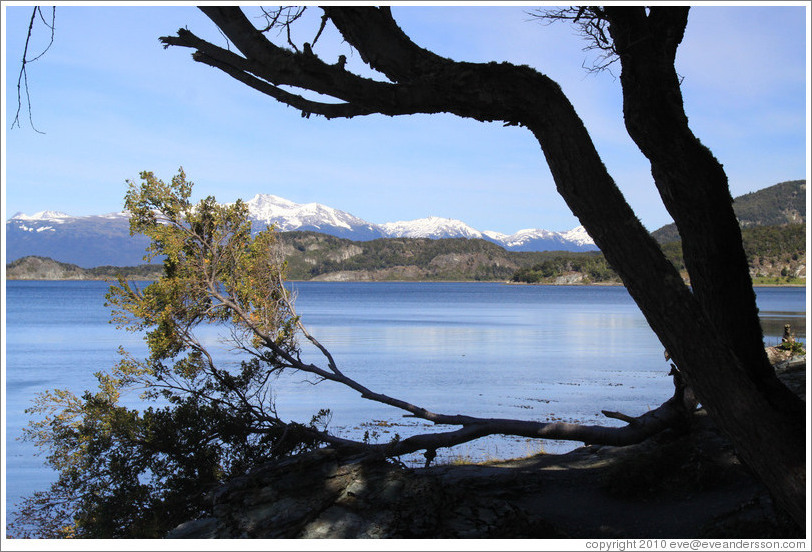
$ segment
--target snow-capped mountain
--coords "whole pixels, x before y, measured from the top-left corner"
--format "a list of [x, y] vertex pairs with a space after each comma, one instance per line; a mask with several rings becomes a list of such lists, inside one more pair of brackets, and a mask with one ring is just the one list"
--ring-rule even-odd
[[124, 266], [141, 264], [149, 241], [145, 236], [130, 236], [128, 215], [123, 212], [89, 216], [72, 216], [56, 211], [42, 211], [29, 216], [19, 212], [6, 222], [6, 262], [30, 255], [49, 257], [57, 261], [73, 263], [85, 268], [105, 265]]
[[554, 250], [577, 251], [588, 251], [597, 249], [594, 243], [582, 225], [566, 232], [556, 232], [540, 229], [523, 229], [511, 235], [507, 235], [495, 232], [485, 232], [485, 238], [496, 243], [509, 250], [518, 251], [539, 251]]
[[[433, 216], [414, 220], [374, 224], [348, 213], [317, 203], [299, 204], [274, 195], [259, 194], [246, 202], [256, 232], [272, 224], [280, 231], [308, 230], [357, 241], [397, 237], [441, 239], [446, 238], [486, 239], [509, 250], [522, 251], [564, 250], [569, 251], [597, 250], [595, 244], [581, 226], [563, 233], [536, 229], [521, 230], [511, 235], [490, 231], [480, 231], [458, 220]], [[130, 237], [128, 214], [123, 212], [77, 217], [56, 211], [43, 211], [30, 215], [18, 213], [6, 222], [7, 252], [7, 263], [27, 255], [40, 255], [87, 268], [104, 265], [128, 266], [142, 263], [148, 240], [142, 236]]]
[[568, 231], [560, 233], [561, 238], [566, 241], [581, 246], [591, 247], [597, 249], [594, 241], [583, 226], [579, 226]]
[[386, 223], [379, 226], [385, 237], [430, 238], [484, 238], [483, 233], [458, 220], [432, 216], [425, 218], [417, 219], [410, 221], [402, 221]]
[[376, 226], [348, 213], [317, 203], [298, 204], [278, 196], [265, 194], [259, 194], [247, 202], [251, 219], [261, 226], [269, 226], [273, 224], [278, 231], [308, 230], [355, 240], [368, 240], [383, 237], [380, 231]]
[[15, 219], [33, 221], [44, 220], [48, 220], [59, 223], [64, 221], [61, 219], [66, 219], [73, 218], [69, 215], [58, 211], [42, 211], [29, 215], [19, 212], [17, 213], [11, 218]]
[[452, 238], [486, 239], [511, 250], [526, 251], [537, 251], [557, 249], [570, 251], [595, 250], [595, 245], [582, 226], [563, 233], [537, 229], [522, 230], [511, 235], [490, 231], [480, 231], [459, 220], [435, 216], [406, 221], [389, 222], [381, 224], [370, 223], [349, 213], [316, 203], [299, 204], [274, 195], [259, 194], [247, 202], [252, 220], [266, 226], [273, 224], [279, 231], [310, 230], [358, 241], [362, 241], [384, 237], [429, 238], [433, 239]]

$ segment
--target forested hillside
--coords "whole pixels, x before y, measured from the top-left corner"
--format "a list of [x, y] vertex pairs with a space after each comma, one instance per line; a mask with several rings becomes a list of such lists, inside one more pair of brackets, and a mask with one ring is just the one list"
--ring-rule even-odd
[[287, 232], [278, 235], [288, 264], [288, 278], [296, 280], [444, 280], [504, 281], [508, 279], [519, 269], [541, 261], [550, 252], [510, 252], [495, 244], [484, 240], [459, 238], [445, 239], [411, 238], [386, 238], [363, 242], [356, 242], [312, 232]]
[[[620, 284], [619, 280], [600, 252], [510, 252], [485, 240], [457, 239], [396, 238], [357, 242], [312, 232], [279, 233], [279, 242], [288, 263], [288, 278], [292, 280], [318, 280], [347, 281], [354, 280], [501, 281], [560, 284]], [[744, 246], [750, 261], [751, 275], [756, 283], [799, 283], [805, 276], [805, 225], [795, 225], [747, 228], [743, 230]], [[106, 266], [87, 269], [41, 257], [26, 257], [7, 264], [7, 278], [12, 279], [110, 279], [122, 274], [131, 279], [152, 279], [161, 273], [161, 265], [142, 265], [134, 267], [116, 267]], [[681, 243], [677, 241], [662, 245], [667, 256], [687, 278], [681, 256]]]
[[16, 260], [6, 265], [6, 273], [7, 279], [14, 280], [103, 280], [114, 279], [120, 274], [131, 280], [151, 280], [159, 277], [163, 269], [162, 265], [142, 265], [130, 267], [103, 266], [92, 268], [83, 268], [73, 264], [60, 262], [46, 257], [34, 256], [28, 256]]
[[[756, 226], [776, 226], [790, 224], [805, 224], [806, 212], [806, 183], [804, 179], [784, 182], [734, 198], [734, 210], [743, 229]], [[662, 244], [680, 239], [674, 224], [669, 224], [651, 233]]]
[[[805, 281], [806, 229], [802, 223], [782, 226], [757, 226], [742, 229], [743, 244], [748, 257], [751, 276], [755, 284], [798, 284]], [[511, 278], [513, 282], [538, 283], [620, 283], [619, 279], [600, 253], [558, 253], [538, 264], [518, 270]], [[661, 245], [665, 254], [680, 271], [684, 278], [688, 277], [682, 259], [681, 241], [672, 241]]]

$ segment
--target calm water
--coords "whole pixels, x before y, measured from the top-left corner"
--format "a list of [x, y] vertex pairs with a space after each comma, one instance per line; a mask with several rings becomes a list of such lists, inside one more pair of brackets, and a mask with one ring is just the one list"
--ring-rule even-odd
[[[477, 283], [327, 283], [295, 282], [297, 310], [310, 330], [332, 353], [344, 373], [372, 389], [441, 413], [540, 420], [558, 419], [612, 425], [620, 422], [603, 419], [599, 411], [606, 409], [637, 415], [660, 404], [671, 395], [672, 386], [662, 348], [623, 287], [592, 287], [515, 286]], [[117, 361], [119, 344], [138, 356], [146, 353], [139, 336], [118, 330], [108, 322], [109, 312], [103, 305], [107, 284], [100, 282], [11, 282], [7, 282], [5, 384], [7, 482], [4, 486], [10, 512], [21, 496], [46, 487], [53, 477], [31, 445], [17, 440], [28, 419], [24, 412], [37, 392], [54, 388], [67, 388], [77, 393], [95, 387], [94, 372], [108, 369]], [[315, 386], [304, 383], [302, 375], [293, 375], [276, 381], [277, 409], [283, 419], [306, 421], [322, 406], [333, 409], [333, 432], [358, 439], [365, 431], [377, 431], [381, 440], [389, 440], [396, 432], [403, 437], [427, 428], [393, 409], [364, 400], [353, 393], [326, 382]], [[768, 344], [779, 343], [784, 323], [791, 323], [799, 337], [805, 338], [805, 290], [801, 288], [759, 288], [757, 293]], [[539, 450], [539, 444], [520, 439], [494, 437], [455, 448], [444, 456], [476, 459], [522, 455]], [[546, 442], [543, 450], [560, 451], [575, 447], [571, 444]], [[223, 363], [237, 362], [228, 352], [219, 353]], [[320, 362], [316, 352], [308, 351], [306, 357]]]

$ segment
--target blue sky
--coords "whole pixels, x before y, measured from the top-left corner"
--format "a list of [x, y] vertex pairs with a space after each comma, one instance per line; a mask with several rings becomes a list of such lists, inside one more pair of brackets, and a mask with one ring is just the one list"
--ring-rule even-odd
[[[78, 216], [120, 211], [127, 179], [136, 179], [142, 169], [169, 180], [181, 165], [195, 185], [197, 198], [212, 194], [224, 202], [268, 192], [300, 203], [320, 202], [377, 223], [436, 215], [463, 220], [478, 229], [512, 233], [525, 227], [564, 231], [579, 224], [558, 195], [538, 144], [526, 130], [443, 115], [398, 117], [369, 116], [346, 120], [302, 119], [298, 113], [208, 67], [192, 61], [188, 49], [163, 49], [157, 39], [184, 26], [215, 43], [224, 43], [214, 26], [194, 7], [133, 6], [92, 4], [86, 7], [57, 6], [55, 44], [28, 72], [34, 124], [44, 135], [30, 129], [24, 105], [21, 128], [10, 129], [17, 106], [16, 80], [32, 7], [6, 2], [4, 8], [5, 87], [3, 187], [5, 216], [51, 209]], [[694, 6], [677, 61], [688, 115], [694, 132], [724, 163], [734, 196], [807, 175], [807, 3], [784, 6], [748, 4], [744, 6]], [[526, 14], [533, 6], [400, 6], [392, 8], [397, 20], [415, 42], [450, 58], [471, 61], [508, 61], [529, 65], [558, 81], [585, 122], [609, 170], [646, 226], [652, 230], [671, 221], [656, 194], [646, 161], [623, 128], [618, 70], [591, 75], [582, 68], [595, 54], [583, 51], [584, 41], [567, 25], [542, 26]], [[331, 33], [321, 38], [316, 53], [331, 61], [346, 52], [354, 69], [362, 65]], [[35, 35], [34, 52], [49, 38], [40, 24]], [[316, 30], [305, 20], [303, 40]]]

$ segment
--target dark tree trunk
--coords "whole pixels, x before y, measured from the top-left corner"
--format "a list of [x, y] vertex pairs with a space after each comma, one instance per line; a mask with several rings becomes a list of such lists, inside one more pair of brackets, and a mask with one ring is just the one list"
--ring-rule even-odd
[[647, 17], [643, 8], [618, 10], [609, 8], [610, 28], [622, 65], [621, 81], [624, 95], [624, 115], [629, 134], [651, 162], [654, 180], [666, 207], [674, 219], [682, 239], [684, 259], [695, 295], [721, 334], [745, 364], [750, 377], [763, 386], [775, 407], [792, 413], [804, 410], [801, 401], [779, 384], [764, 352], [763, 337], [739, 225], [734, 212], [726, 175], [722, 166], [691, 132], [684, 111], [678, 76], [674, 68], [674, 56], [687, 21], [688, 8], [653, 8]]
[[[165, 44], [196, 48], [195, 59], [220, 69], [244, 83], [303, 111], [331, 117], [349, 117], [371, 113], [396, 114], [448, 112], [482, 121], [498, 120], [528, 128], [539, 142], [561, 195], [603, 252], [704, 405], [733, 442], [744, 461], [758, 474], [781, 506], [803, 527], [805, 516], [805, 405], [776, 380], [764, 352], [753, 289], [723, 168], [689, 131], [673, 61], [687, 21], [687, 8], [607, 8], [604, 13], [621, 60], [625, 118], [629, 133], [651, 162], [655, 183], [681, 234], [693, 291], [689, 289], [629, 206], [605, 168], [584, 125], [557, 84], [535, 70], [505, 63], [471, 64], [444, 59], [415, 45], [398, 27], [387, 8], [325, 7], [324, 11], [345, 38], [373, 68], [384, 74], [390, 82], [372, 81], [345, 71], [342, 63], [328, 64], [310, 53], [295, 54], [270, 43], [237, 8], [201, 8], [244, 55], [216, 47], [185, 30], [161, 39]], [[341, 103], [317, 103], [280, 89], [280, 85], [298, 86], [337, 98]]]
[[[678, 76], [674, 66], [676, 51], [687, 23], [688, 8], [651, 8], [647, 14], [643, 7], [631, 9], [607, 8], [611, 35], [622, 65], [621, 82], [623, 90], [625, 122], [630, 135], [651, 163], [654, 180], [666, 207], [673, 218], [682, 238], [684, 261], [690, 276], [694, 296], [715, 330], [716, 341], [691, 343], [681, 340], [681, 347], [728, 347], [736, 360], [736, 366], [725, 367], [730, 373], [705, 386], [696, 384], [699, 373], [720, 370], [711, 364], [699, 365], [680, 363], [690, 382], [699, 390], [700, 400], [710, 408], [735, 443], [742, 458], [774, 489], [782, 488], [775, 495], [799, 523], [803, 523], [805, 496], [805, 404], [778, 380], [765, 353], [762, 332], [739, 225], [734, 212], [725, 172], [711, 152], [691, 132], [684, 111]], [[678, 361], [685, 353], [669, 350]], [[732, 401], [742, 406], [717, 408]], [[735, 417], [752, 415], [748, 424]], [[763, 407], [754, 411], [751, 406], [762, 401]], [[762, 431], [753, 431], [757, 424]]]

